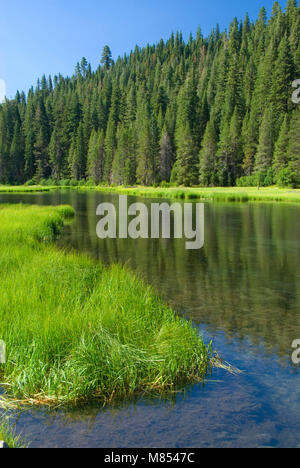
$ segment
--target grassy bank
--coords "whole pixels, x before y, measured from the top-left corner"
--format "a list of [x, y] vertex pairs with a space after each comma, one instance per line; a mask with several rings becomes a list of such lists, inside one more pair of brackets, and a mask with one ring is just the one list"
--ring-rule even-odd
[[34, 186], [10, 186], [0, 185], [0, 193], [27, 193], [44, 192], [48, 192], [52, 189], [58, 187], [54, 187]]
[[0, 186], [0, 193], [29, 193], [48, 192], [52, 190], [64, 189], [93, 190], [109, 193], [125, 194], [135, 196], [155, 198], [162, 198], [188, 200], [204, 200], [218, 202], [286, 202], [300, 203], [300, 189], [293, 189], [273, 187], [263, 187], [258, 190], [257, 187], [244, 187], [246, 188], [235, 187], [221, 188], [223, 187], [207, 188], [194, 187], [192, 188], [176, 187], [170, 188], [159, 188], [138, 186], [136, 187], [108, 187], [100, 186], [80, 185], [77, 186]]
[[264, 187], [259, 189], [254, 187], [242, 188], [236, 187], [222, 188], [218, 187], [212, 188], [200, 188], [196, 187], [192, 188], [164, 188], [142, 187], [103, 187], [100, 186], [92, 188], [104, 192], [124, 194], [135, 196], [158, 198], [163, 198], [187, 200], [205, 200], [217, 202], [248, 202], [252, 201], [283, 202], [293, 202], [300, 203], [300, 189], [288, 189], [273, 187]]
[[81, 185], [72, 187], [56, 186], [0, 186], [0, 193], [29, 193], [48, 192], [52, 190], [65, 189], [90, 190], [95, 190], [103, 192], [125, 194], [134, 196], [188, 200], [204, 200], [218, 202], [264, 202], [289, 202], [300, 203], [300, 189], [293, 189], [273, 187], [263, 187], [258, 190], [257, 187], [244, 187], [246, 188], [235, 187], [221, 188], [223, 187], [207, 188], [194, 187], [192, 188], [176, 187], [170, 188], [159, 188], [138, 186], [136, 187], [126, 187], [122, 186], [118, 187], [90, 186]]
[[118, 266], [106, 268], [81, 254], [62, 252], [51, 243], [59, 233], [63, 225], [63, 218], [73, 215], [73, 209], [66, 207], [54, 208], [16, 205], [12, 206], [2, 205], [0, 211], [0, 336], [7, 344], [7, 363], [2, 366], [0, 380], [4, 385], [8, 397], [23, 403], [73, 403], [78, 401], [99, 398], [105, 403], [135, 395], [157, 395], [174, 390], [178, 387], [201, 380], [209, 368], [211, 353], [190, 323], [176, 316], [149, 287], [127, 270]]

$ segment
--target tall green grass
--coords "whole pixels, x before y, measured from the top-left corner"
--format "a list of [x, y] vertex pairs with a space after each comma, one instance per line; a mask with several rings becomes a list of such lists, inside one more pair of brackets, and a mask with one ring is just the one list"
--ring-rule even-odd
[[30, 186], [10, 186], [0, 185], [0, 193], [25, 193], [44, 192], [48, 192], [55, 187]]
[[7, 362], [1, 369], [0, 381], [4, 383], [6, 396], [25, 403], [73, 403], [98, 397], [104, 404], [138, 395], [153, 395], [173, 391], [188, 383], [194, 383], [202, 379], [209, 369], [211, 356], [211, 345], [207, 348], [190, 323], [175, 315], [148, 286], [130, 272], [119, 266], [106, 268], [83, 255], [74, 253], [65, 253], [51, 244], [63, 227], [63, 217], [72, 215], [72, 209], [64, 207], [54, 208], [30, 206], [2, 206], [0, 210], [0, 338], [7, 343]]

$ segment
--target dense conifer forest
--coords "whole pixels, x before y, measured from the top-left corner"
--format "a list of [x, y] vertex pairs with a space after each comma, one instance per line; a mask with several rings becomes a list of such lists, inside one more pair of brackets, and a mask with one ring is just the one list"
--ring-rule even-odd
[[168, 41], [141, 48], [137, 47], [130, 54], [113, 61], [109, 46], [99, 53], [99, 66], [94, 72], [85, 58], [78, 63], [72, 77], [43, 77], [27, 94], [18, 92], [14, 100], [6, 100], [0, 107], [0, 184], [59, 183], [69, 185], [78, 183], [99, 184], [154, 185], [158, 184], [219, 186], [246, 185], [300, 185], [300, 106], [292, 102], [293, 81], [300, 78], [300, 7], [295, 0], [288, 0], [285, 12], [276, 1], [269, 19], [263, 7], [258, 18], [254, 23], [247, 16], [241, 22], [235, 18], [227, 31], [222, 32], [217, 26], [206, 39], [199, 28], [197, 35], [185, 42], [181, 33], [172, 34]]

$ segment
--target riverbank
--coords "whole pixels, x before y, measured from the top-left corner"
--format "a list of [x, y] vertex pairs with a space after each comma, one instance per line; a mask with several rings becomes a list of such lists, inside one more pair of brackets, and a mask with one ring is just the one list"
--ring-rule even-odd
[[254, 187], [242, 188], [237, 187], [225, 188], [216, 187], [214, 188], [200, 188], [196, 187], [190, 188], [183, 188], [179, 187], [175, 188], [132, 187], [105, 187], [97, 186], [92, 189], [104, 192], [124, 194], [128, 195], [155, 198], [163, 198], [187, 200], [204, 200], [218, 202], [249, 202], [254, 201], [259, 202], [263, 201], [272, 202], [293, 202], [300, 203], [300, 189], [286, 189], [274, 187], [264, 187], [259, 189]]
[[6, 391], [5, 398], [18, 404], [72, 404], [97, 398], [104, 404], [137, 396], [155, 396], [166, 395], [190, 383], [196, 383], [202, 380], [212, 364], [211, 346], [206, 346], [190, 323], [179, 317], [147, 286], [131, 272], [120, 266], [104, 267], [82, 254], [62, 252], [52, 243], [62, 230], [64, 220], [75, 214], [71, 207], [46, 207], [15, 205], [0, 205], [0, 338], [6, 342], [6, 364], [2, 366], [0, 377]]
[[48, 192], [51, 190], [56, 189], [59, 187], [50, 186], [52, 187], [36, 186], [12, 186], [0, 185], [0, 193], [27, 193], [44, 192]]
[[141, 186], [131, 187], [126, 187], [122, 186], [116, 187], [80, 185], [78, 186], [0, 186], [0, 193], [29, 193], [48, 192], [52, 190], [68, 189], [69, 190], [94, 190], [106, 193], [115, 193], [141, 197], [160, 198], [190, 200], [204, 200], [218, 202], [281, 202], [300, 203], [300, 189], [295, 189], [272, 187], [262, 187], [258, 189], [257, 187], [225, 187], [204, 188], [198, 187], [187, 188], [183, 187], [158, 188]]

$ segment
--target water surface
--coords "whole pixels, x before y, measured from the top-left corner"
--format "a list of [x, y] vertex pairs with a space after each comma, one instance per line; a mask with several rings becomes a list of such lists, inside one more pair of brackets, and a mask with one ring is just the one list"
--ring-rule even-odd
[[[193, 321], [207, 342], [213, 340], [215, 348], [223, 358], [244, 371], [242, 375], [232, 375], [217, 369], [203, 386], [196, 386], [177, 396], [176, 402], [140, 401], [117, 408], [103, 410], [95, 405], [67, 412], [30, 411], [17, 416], [17, 430], [25, 432], [34, 447], [246, 447], [250, 446], [277, 447], [300, 447], [300, 367], [291, 363], [292, 342], [300, 336], [300, 206], [270, 203], [252, 204], [205, 204], [205, 247], [198, 251], [186, 251], [185, 240], [99, 240], [96, 235], [96, 206], [103, 201], [111, 201], [118, 205], [118, 196], [94, 192], [58, 191], [38, 194], [0, 194], [0, 203], [31, 203], [45, 205], [70, 204], [77, 210], [74, 222], [66, 227], [58, 244], [63, 248], [74, 248], [108, 264], [120, 262], [139, 272], [177, 311]], [[129, 197], [129, 202], [142, 201], [148, 205], [152, 200]]]

